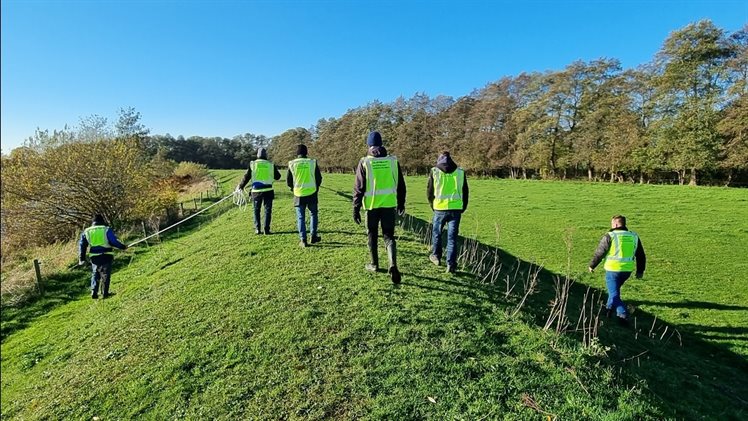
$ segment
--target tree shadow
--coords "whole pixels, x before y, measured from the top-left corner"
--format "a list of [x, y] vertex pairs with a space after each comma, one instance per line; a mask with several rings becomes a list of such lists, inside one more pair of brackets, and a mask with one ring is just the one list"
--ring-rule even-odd
[[696, 309], [734, 310], [748, 310], [748, 306], [732, 305], [700, 301], [696, 301], [686, 300], [678, 302], [662, 302], [642, 300], [630, 300], [631, 303], [638, 306], [643, 305], [647, 305], [665, 307], [673, 308]]
[[[569, 279], [567, 310], [568, 324], [564, 333], [581, 338], [578, 321], [584, 307], [587, 313], [602, 315], [598, 324], [598, 341], [608, 349], [604, 363], [619, 368], [632, 384], [645, 380], [649, 392], [661, 400], [664, 408], [675, 416], [688, 418], [705, 416], [698, 409], [694, 409], [694, 402], [701, 402], [696, 408], [707, 408], [711, 414], [725, 414], [725, 408], [734, 408], [735, 417], [748, 416], [748, 363], [745, 357], [731, 350], [729, 345], [706, 339], [727, 340], [737, 338], [745, 341], [748, 327], [719, 327], [690, 324], [666, 324], [653, 315], [638, 308], [631, 318], [631, 327], [621, 327], [604, 317], [603, 305], [608, 293], [604, 290], [587, 286], [519, 258], [497, 247], [464, 237], [458, 237], [459, 265], [469, 270], [471, 281], [488, 297], [516, 305], [531, 277], [536, 276], [537, 282], [522, 307], [522, 312], [540, 328], [546, 328], [553, 302], [557, 300], [556, 289]], [[415, 236], [416, 240], [430, 245], [431, 222], [406, 214], [401, 221], [401, 227]], [[744, 306], [734, 306], [703, 302], [686, 302], [682, 303], [665, 303], [666, 306], [726, 310], [745, 310]], [[413, 275], [428, 280], [428, 284], [404, 280], [403, 285], [449, 292], [454, 290], [433, 284], [449, 284], [450, 281]], [[505, 294], [513, 286], [513, 294]], [[696, 378], [699, 387], [692, 387]], [[646, 302], [655, 306], [663, 303]], [[466, 294], [477, 299], [471, 292]]]

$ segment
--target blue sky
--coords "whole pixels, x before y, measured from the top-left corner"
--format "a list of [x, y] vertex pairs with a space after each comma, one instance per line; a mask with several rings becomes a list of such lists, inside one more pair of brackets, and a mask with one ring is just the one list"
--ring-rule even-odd
[[2, 0], [1, 119], [3, 153], [19, 145], [39, 127], [52, 130], [77, 125], [80, 117], [96, 114], [115, 120], [118, 108], [132, 106], [142, 113], [142, 121], [155, 134], [218, 136], [228, 137], [247, 132], [272, 136], [294, 127], [309, 127], [319, 119], [343, 115], [346, 110], [374, 100], [389, 101], [418, 92], [459, 97], [504, 76], [534, 71], [559, 70], [575, 60], [590, 60], [602, 57], [618, 58], [627, 69], [650, 61], [670, 32], [706, 17], [728, 32], [739, 30], [748, 20], [748, 1], [530, 1], [500, 2], [464, 1], [176, 1], [32, 1]]

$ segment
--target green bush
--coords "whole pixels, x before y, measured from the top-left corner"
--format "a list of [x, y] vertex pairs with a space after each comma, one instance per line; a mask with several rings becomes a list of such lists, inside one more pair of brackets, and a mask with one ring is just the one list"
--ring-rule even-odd
[[173, 174], [178, 180], [186, 182], [192, 182], [201, 180], [208, 176], [208, 169], [205, 165], [192, 162], [180, 162], [174, 170]]

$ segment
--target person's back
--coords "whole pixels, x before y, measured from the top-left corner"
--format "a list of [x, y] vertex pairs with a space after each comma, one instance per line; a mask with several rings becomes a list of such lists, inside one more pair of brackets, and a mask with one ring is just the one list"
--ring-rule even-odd
[[[257, 159], [250, 162], [249, 168], [236, 188], [237, 192], [241, 191], [251, 180], [251, 194], [253, 206], [253, 217], [256, 234], [260, 234], [264, 231], [266, 235], [270, 234], [270, 230], [272, 215], [272, 205], [274, 198], [274, 193], [273, 182], [280, 179], [280, 174], [274, 164], [268, 160], [266, 148], [258, 148]], [[261, 218], [260, 211], [264, 204], [265, 212], [264, 230], [261, 230]]]
[[91, 293], [92, 298], [97, 299], [100, 291], [103, 298], [107, 298], [111, 295], [109, 290], [113, 258], [113, 248], [124, 250], [128, 247], [121, 243], [114, 234], [110, 227], [107, 226], [101, 215], [96, 215], [93, 220], [92, 225], [84, 230], [79, 241], [79, 265], [84, 265], [86, 256], [89, 258], [92, 266]]
[[429, 258], [432, 263], [439, 265], [442, 257], [442, 249], [441, 232], [446, 224], [448, 227], [447, 250], [447, 272], [452, 273], [456, 272], [457, 258], [457, 237], [459, 233], [459, 226], [462, 213], [466, 210], [469, 198], [467, 181], [464, 172], [452, 159], [449, 152], [445, 151], [437, 159], [436, 166], [431, 169], [427, 185], [427, 198], [434, 213], [432, 223], [432, 248]]
[[306, 226], [305, 214], [307, 207], [310, 211], [311, 237], [311, 243], [316, 243], [321, 241], [318, 231], [318, 191], [322, 181], [322, 177], [316, 160], [307, 157], [307, 148], [304, 144], [297, 145], [297, 158], [288, 163], [288, 169], [286, 178], [287, 184], [294, 194], [294, 204], [297, 220], [297, 227], [300, 237], [300, 247], [307, 247]]

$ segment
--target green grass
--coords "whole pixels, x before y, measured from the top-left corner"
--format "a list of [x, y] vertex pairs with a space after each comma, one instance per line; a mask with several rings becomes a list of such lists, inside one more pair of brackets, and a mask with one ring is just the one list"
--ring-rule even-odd
[[[523, 312], [511, 317], [517, 298], [505, 299], [498, 287], [482, 284], [466, 272], [452, 277], [426, 261], [427, 250], [412, 233], [399, 231], [399, 259], [404, 276], [402, 287], [393, 287], [384, 273], [372, 274], [362, 270], [367, 258], [364, 229], [350, 222], [350, 176], [326, 175], [320, 206], [323, 243], [303, 250], [298, 248], [290, 193], [278, 186], [272, 236], [253, 236], [250, 211], [230, 210], [219, 216], [209, 217], [160, 244], [121, 256], [113, 280], [114, 299], [95, 301], [85, 297], [88, 274], [79, 271], [68, 281], [80, 287], [72, 299], [48, 308], [2, 338], [2, 417], [23, 419], [100, 417], [106, 419], [152, 418], [332, 419], [544, 419], [548, 416], [562, 419], [735, 418], [747, 415], [745, 365], [734, 366], [735, 359], [704, 359], [704, 352], [723, 352], [707, 343], [693, 349], [604, 325], [599, 348], [583, 348], [576, 335], [546, 332], [537, 327], [546, 303], [534, 299]], [[552, 255], [550, 245], [523, 244], [536, 255], [523, 255], [521, 245], [509, 246], [510, 220], [503, 223], [499, 246], [526, 260]], [[422, 179], [409, 179], [412, 213], [426, 219], [425, 199], [418, 203]], [[227, 192], [242, 172], [216, 171]], [[474, 184], [475, 215], [479, 209], [481, 181]], [[605, 229], [588, 220], [591, 239]], [[488, 231], [480, 232], [481, 241], [496, 242]], [[466, 220], [465, 234], [476, 220]], [[517, 183], [517, 191], [533, 184]], [[638, 229], [647, 245], [648, 233]], [[693, 378], [707, 370], [710, 377]]]

